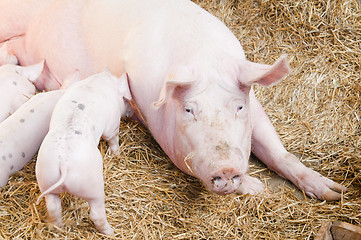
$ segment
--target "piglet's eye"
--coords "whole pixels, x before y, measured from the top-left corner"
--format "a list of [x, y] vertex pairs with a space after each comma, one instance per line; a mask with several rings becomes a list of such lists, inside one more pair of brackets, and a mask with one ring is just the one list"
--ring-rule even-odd
[[241, 111], [243, 108], [243, 106], [238, 106], [237, 108], [237, 112]]
[[189, 107], [185, 107], [185, 111], [188, 113], [193, 114], [193, 109]]

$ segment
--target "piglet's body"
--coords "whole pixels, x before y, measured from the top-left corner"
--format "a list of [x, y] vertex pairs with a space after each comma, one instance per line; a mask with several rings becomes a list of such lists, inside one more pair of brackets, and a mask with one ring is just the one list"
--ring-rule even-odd
[[104, 191], [102, 157], [97, 147], [101, 136], [109, 142], [111, 151], [115, 152], [119, 149], [118, 133], [120, 118], [126, 115], [129, 108], [125, 103], [123, 97], [130, 99], [130, 93], [125, 75], [119, 79], [106, 72], [92, 76], [71, 86], [66, 94], [61, 98], [56, 106], [51, 120], [49, 132], [39, 150], [36, 168], [36, 174], [39, 186], [42, 193], [38, 201], [45, 195], [50, 223], [62, 226], [61, 213], [61, 204], [58, 194], [66, 191], [88, 201], [91, 209], [90, 216], [97, 228], [104, 234], [112, 235], [113, 231], [106, 219], [104, 201]]
[[35, 82], [40, 75], [43, 69], [44, 64], [42, 61], [41, 63], [26, 67], [23, 67], [12, 64], [7, 64], [0, 66], [0, 101], [1, 105], [0, 112], [0, 122], [1, 122], [14, 112], [31, 97], [35, 94], [36, 89], [33, 83]]
[[40, 93], [34, 96], [22, 106], [12, 115], [0, 124], [0, 187], [5, 186], [10, 175], [23, 168], [33, 157], [38, 150], [44, 137], [47, 134], [52, 111], [57, 101], [63, 94], [65, 90], [57, 90], [52, 92]]

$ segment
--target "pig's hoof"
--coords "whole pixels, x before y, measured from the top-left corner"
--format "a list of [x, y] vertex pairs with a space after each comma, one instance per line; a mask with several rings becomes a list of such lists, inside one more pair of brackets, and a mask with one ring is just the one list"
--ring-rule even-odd
[[60, 228], [63, 227], [63, 223], [61, 219], [50, 219], [47, 221], [51, 224]]
[[8, 176], [6, 175], [2, 175], [4, 176], [1, 176], [0, 184], [0, 188], [4, 187], [4, 185], [5, 187], [8, 182]]
[[111, 228], [107, 230], [102, 233], [109, 236], [114, 236], [115, 235], [113, 229], [111, 229]]
[[264, 190], [264, 184], [257, 178], [252, 177], [248, 175], [244, 175], [243, 178], [242, 182], [237, 190], [238, 193], [243, 194], [249, 194], [254, 195]]
[[335, 182], [308, 168], [307, 170], [300, 175], [297, 176], [297, 180], [298, 180], [296, 185], [302, 190], [310, 197], [328, 201], [335, 201], [341, 199], [341, 194], [347, 190], [347, 188]]

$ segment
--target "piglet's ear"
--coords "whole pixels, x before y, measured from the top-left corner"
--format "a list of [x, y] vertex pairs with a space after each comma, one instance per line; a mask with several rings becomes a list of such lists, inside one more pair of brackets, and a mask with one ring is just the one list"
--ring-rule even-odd
[[171, 97], [180, 98], [185, 92], [187, 90], [194, 84], [194, 81], [184, 82], [180, 82], [172, 80], [167, 80], [164, 84], [160, 93], [159, 99], [155, 102], [154, 101], [153, 106], [157, 109], [159, 108], [168, 101]]
[[19, 66], [16, 67], [16, 72], [24, 76], [30, 80], [30, 81], [35, 82], [35, 81], [41, 74], [43, 70], [44, 66], [44, 60], [39, 63], [34, 65], [26, 66], [25, 67]]
[[283, 55], [272, 65], [260, 64], [248, 61], [241, 66], [240, 71], [240, 76], [239, 76], [241, 84], [247, 85], [249, 86], [253, 84], [253, 83], [257, 83], [268, 86], [269, 85], [277, 82], [283, 78], [287, 74], [291, 71], [287, 60], [287, 56]]
[[129, 84], [129, 77], [127, 73], [124, 73], [118, 80], [120, 81], [119, 85], [120, 91], [123, 95], [123, 98], [127, 100], [128, 101], [132, 100]]

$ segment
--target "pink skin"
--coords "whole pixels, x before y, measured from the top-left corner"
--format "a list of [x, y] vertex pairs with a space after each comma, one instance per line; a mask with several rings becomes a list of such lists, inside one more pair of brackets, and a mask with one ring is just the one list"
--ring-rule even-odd
[[18, 60], [17, 60], [16, 56], [12, 55], [9, 55], [8, 52], [7, 42], [3, 43], [5, 44], [0, 44], [0, 66], [4, 65], [5, 64], [14, 64], [14, 65], [18, 64]]
[[3, 42], [15, 36], [20, 36], [24, 34], [29, 23], [32, 18], [39, 13], [42, 9], [51, 4], [52, 0], [0, 0], [0, 23], [8, 23], [6, 24], [0, 24], [0, 42]]
[[[159, 144], [177, 166], [185, 172], [197, 177], [211, 190], [221, 194], [236, 192], [253, 194], [263, 189], [262, 182], [246, 174], [251, 147], [258, 157], [279, 174], [289, 179], [310, 196], [328, 200], [339, 199], [345, 188], [305, 167], [284, 149], [272, 125], [257, 101], [251, 89], [252, 82], [266, 85], [279, 81], [288, 71], [288, 66], [284, 58], [272, 66], [247, 62], [240, 43], [223, 23], [190, 1], [147, 0], [131, 1], [99, 0], [77, 1], [63, 0], [47, 8], [32, 20], [25, 37], [9, 41], [9, 52], [18, 56], [20, 64], [30, 64], [44, 58], [48, 64], [47, 75], [53, 77], [49, 80], [44, 79], [36, 86], [41, 89], [53, 89], [57, 87], [56, 80], [78, 68], [83, 78], [108, 67], [113, 74], [120, 76], [125, 71], [129, 73], [132, 94], [146, 124]], [[239, 105], [244, 108], [237, 111]]]
[[0, 187], [4, 187], [8, 181], [9, 176], [21, 169], [32, 159], [38, 150], [43, 139], [48, 131], [51, 114], [53, 108], [58, 100], [63, 94], [64, 90], [55, 91], [44, 93], [40, 93], [34, 96], [17, 110], [16, 112], [0, 124]]
[[113, 235], [114, 233], [106, 218], [104, 202], [104, 190], [102, 158], [97, 146], [101, 137], [109, 142], [111, 152], [116, 153], [119, 147], [119, 128], [120, 118], [130, 114], [130, 109], [123, 98], [131, 99], [126, 74], [120, 79], [113, 76], [108, 72], [104, 72], [92, 76], [71, 86], [59, 101], [54, 110], [50, 125], [50, 129], [41, 146], [38, 155], [36, 167], [36, 174], [39, 186], [42, 193], [38, 200], [45, 196], [50, 223], [62, 226], [61, 213], [61, 206], [59, 194], [65, 191], [82, 198], [89, 202], [90, 208], [90, 216], [98, 230], [107, 235]]
[[[55, 91], [39, 93], [32, 97], [26, 102], [9, 117], [0, 124], [0, 160], [0, 187], [4, 187], [8, 181], [8, 178], [13, 174], [24, 167], [34, 156], [38, 150], [43, 140], [49, 129], [50, 118], [54, 107], [60, 97], [64, 94], [64, 90], [57, 90]], [[68, 76], [64, 81], [65, 84], [61, 87], [64, 89], [71, 85], [78, 80], [79, 76], [78, 71], [73, 74]], [[22, 66], [20, 69], [24, 69]]]
[[28, 99], [34, 95], [36, 90], [34, 84], [37, 80], [41, 73], [43, 69], [43, 62], [30, 66], [25, 67], [19, 66], [12, 64], [7, 64], [0, 66], [0, 100], [1, 104], [0, 113], [0, 123], [4, 120], [17, 110], [21, 105], [25, 103]]

